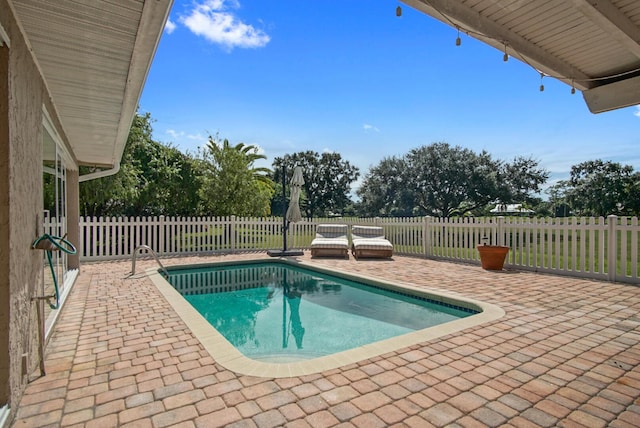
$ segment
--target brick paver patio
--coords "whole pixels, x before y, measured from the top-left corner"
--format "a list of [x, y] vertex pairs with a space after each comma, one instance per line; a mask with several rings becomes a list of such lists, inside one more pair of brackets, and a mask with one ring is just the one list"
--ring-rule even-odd
[[[47, 376], [31, 381], [19, 406], [15, 427], [71, 426], [76, 427], [283, 427], [362, 427], [499, 426], [640, 427], [640, 287], [521, 272], [488, 272], [473, 266], [402, 257], [392, 260], [316, 259], [302, 258], [313, 263], [471, 297], [501, 306], [507, 314], [499, 320], [432, 341], [316, 375], [277, 379], [238, 375], [216, 364], [146, 277], [127, 278], [131, 261], [85, 264], [49, 343], [46, 358]], [[258, 257], [262, 254], [164, 260], [167, 265]], [[154, 264], [146, 260], [138, 264], [139, 273]]]

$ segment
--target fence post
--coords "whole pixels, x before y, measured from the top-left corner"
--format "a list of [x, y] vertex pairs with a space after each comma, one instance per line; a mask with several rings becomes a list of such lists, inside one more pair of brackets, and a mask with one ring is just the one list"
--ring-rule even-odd
[[425, 257], [431, 256], [431, 241], [430, 230], [431, 216], [425, 216], [423, 222], [423, 243], [424, 249], [423, 247]]
[[84, 246], [85, 232], [84, 217], [79, 215], [78, 220], [78, 225], [79, 235], [77, 245], [77, 250], [78, 256], [82, 261], [84, 254]]
[[232, 214], [230, 221], [230, 241], [231, 253], [235, 253], [235, 246], [236, 226], [236, 216]]
[[157, 251], [159, 255], [161, 255], [165, 253], [165, 243], [164, 245], [165, 237], [165, 216], [160, 214], [159, 219], [159, 226], [158, 243], [158, 247], [160, 247], [155, 250]]
[[607, 256], [608, 276], [608, 280], [612, 282], [616, 281], [617, 269], [617, 231], [618, 217], [615, 215], [610, 215], [607, 217], [608, 225], [608, 237], [607, 241], [608, 245]]
[[496, 220], [497, 220], [497, 231], [496, 229], [497, 237], [497, 245], [502, 246], [506, 245], [503, 243], [505, 242], [504, 237], [504, 222], [505, 218], [503, 216], [499, 216]]

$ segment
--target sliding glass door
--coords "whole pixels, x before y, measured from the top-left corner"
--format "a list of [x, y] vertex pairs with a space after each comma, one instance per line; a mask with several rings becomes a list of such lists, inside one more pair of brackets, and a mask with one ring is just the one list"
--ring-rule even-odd
[[[47, 114], [43, 125], [43, 232], [52, 236], [63, 237], [67, 235], [67, 183], [66, 176], [68, 167], [64, 150], [55, 131], [47, 120]], [[48, 258], [48, 251], [43, 251], [43, 273], [42, 295], [56, 295], [56, 283], [60, 297], [69, 285], [68, 255], [62, 251], [51, 251]], [[52, 298], [45, 306], [46, 319], [55, 311], [56, 298]]]

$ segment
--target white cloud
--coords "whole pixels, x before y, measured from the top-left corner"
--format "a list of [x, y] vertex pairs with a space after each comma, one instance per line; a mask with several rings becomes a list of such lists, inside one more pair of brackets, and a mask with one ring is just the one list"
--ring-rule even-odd
[[182, 137], [186, 134], [183, 132], [179, 132], [175, 130], [171, 129], [167, 129], [165, 132], [174, 139], [177, 139]]
[[173, 143], [180, 145], [186, 144], [188, 146], [192, 146], [193, 142], [198, 143], [198, 145], [205, 145], [208, 141], [208, 137], [198, 133], [191, 134], [184, 131], [177, 131], [173, 129], [168, 129], [164, 132], [171, 137]]
[[203, 134], [197, 133], [199, 134], [187, 134], [186, 137], [187, 139], [194, 140], [200, 142], [204, 142], [208, 141], [208, 137], [201, 135]]
[[172, 21], [169, 19], [168, 19], [165, 25], [165, 31], [169, 34], [173, 33], [173, 32], [176, 28], [176, 24]]
[[188, 16], [181, 17], [180, 21], [195, 34], [203, 37], [212, 43], [221, 45], [231, 51], [234, 47], [249, 48], [264, 47], [270, 40], [270, 36], [263, 31], [241, 21], [228, 9], [238, 9], [239, 3], [234, 0], [205, 0], [201, 3], [197, 3]]
[[636, 111], [634, 113], [635, 116], [640, 118], [640, 105], [637, 105], [636, 107]]
[[379, 128], [376, 127], [372, 125], [368, 124], [364, 124], [363, 127], [363, 128], [365, 132], [369, 132], [371, 131], [379, 133], [380, 132]]

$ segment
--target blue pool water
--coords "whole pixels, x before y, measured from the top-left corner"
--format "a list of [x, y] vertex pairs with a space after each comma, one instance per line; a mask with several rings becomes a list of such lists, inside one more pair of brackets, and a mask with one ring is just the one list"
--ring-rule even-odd
[[294, 361], [327, 355], [472, 315], [475, 311], [458, 307], [448, 307], [435, 302], [371, 286], [358, 282], [282, 263], [256, 263], [170, 270], [169, 282], [207, 321], [245, 356], [257, 360], [276, 362]]

